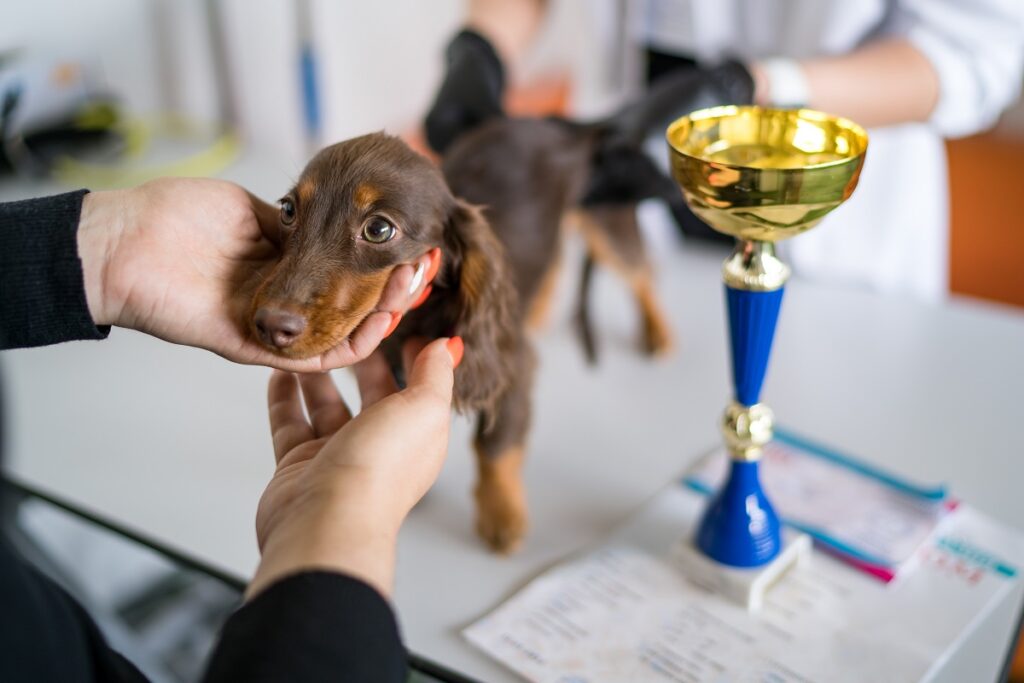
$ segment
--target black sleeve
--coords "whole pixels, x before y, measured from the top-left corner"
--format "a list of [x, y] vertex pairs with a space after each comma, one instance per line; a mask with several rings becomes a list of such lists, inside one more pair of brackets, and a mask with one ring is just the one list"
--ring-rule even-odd
[[47, 681], [73, 681], [85, 683], [143, 683], [147, 680], [134, 665], [109, 647], [97, 626], [81, 606], [59, 586], [23, 561], [5, 539], [0, 535], [0, 681], [11, 683]]
[[[345, 575], [315, 571], [293, 575], [274, 584], [236, 612], [225, 624], [203, 680], [207, 683], [252, 683], [281, 681], [367, 683], [403, 683], [407, 678], [406, 656], [392, 610], [383, 597], [367, 584]], [[23, 562], [0, 536], [0, 644], [0, 682], [15, 683], [34, 681], [79, 681], [91, 683], [145, 683], [144, 674], [110, 647], [87, 612], [59, 586]]]
[[55, 196], [0, 204], [0, 349], [39, 346], [74, 340], [106, 338], [110, 326], [96, 327], [87, 308], [82, 268], [77, 249], [77, 232], [83, 199], [87, 189]]
[[310, 571], [290, 576], [270, 586], [237, 611], [225, 624], [204, 679], [208, 683], [244, 681], [282, 681], [368, 683], [403, 683], [407, 676], [406, 656], [393, 612], [384, 598], [367, 584], [345, 575], [319, 571]]

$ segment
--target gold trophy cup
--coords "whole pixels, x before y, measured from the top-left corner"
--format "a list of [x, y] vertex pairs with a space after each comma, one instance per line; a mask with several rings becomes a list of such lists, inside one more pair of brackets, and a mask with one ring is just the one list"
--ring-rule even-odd
[[789, 268], [775, 255], [775, 243], [815, 227], [824, 216], [850, 197], [858, 182], [868, 143], [866, 132], [852, 121], [811, 110], [776, 110], [750, 106], [725, 106], [697, 111], [672, 123], [667, 130], [672, 172], [691, 210], [715, 230], [736, 238], [736, 247], [722, 268], [729, 318], [734, 395], [720, 423], [730, 458], [729, 478], [709, 503], [691, 543], [685, 542], [679, 555], [688, 573], [755, 610], [768, 586], [810, 551], [807, 536], [783, 536], [777, 516], [760, 486], [758, 468], [763, 446], [772, 439], [773, 414], [759, 399]]

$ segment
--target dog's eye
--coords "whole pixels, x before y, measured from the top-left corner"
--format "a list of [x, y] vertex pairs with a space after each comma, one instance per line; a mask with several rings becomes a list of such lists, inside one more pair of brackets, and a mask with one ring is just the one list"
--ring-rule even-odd
[[294, 221], [296, 216], [296, 212], [294, 204], [290, 199], [284, 199], [280, 201], [281, 220], [284, 225], [291, 225]]
[[374, 217], [365, 226], [363, 230], [363, 238], [372, 243], [383, 243], [392, 239], [397, 234], [397, 228], [386, 219], [379, 217]]

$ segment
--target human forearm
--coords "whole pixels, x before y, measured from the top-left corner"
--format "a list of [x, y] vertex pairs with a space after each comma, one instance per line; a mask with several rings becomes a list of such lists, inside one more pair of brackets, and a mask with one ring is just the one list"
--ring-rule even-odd
[[304, 571], [284, 578], [241, 607], [225, 624], [203, 679], [204, 683], [262, 680], [292, 680], [312, 683], [333, 681], [387, 683], [400, 683], [407, 679], [406, 657], [393, 611], [378, 591], [354, 577], [332, 572]]
[[368, 504], [361, 509], [359, 502], [342, 500], [326, 503], [324, 511], [314, 505], [309, 514], [289, 521], [289, 527], [274, 534], [262, 549], [262, 560], [246, 592], [246, 598], [251, 599], [276, 582], [303, 571], [318, 570], [340, 573], [354, 577], [371, 586], [385, 597], [390, 597], [393, 587], [397, 528], [380, 518]]
[[[849, 54], [803, 60], [799, 64], [806, 82], [809, 99], [806, 104], [813, 108], [847, 117], [867, 127], [873, 127], [928, 120], [939, 98], [939, 79], [930, 61], [908, 41], [903, 39], [888, 39], [873, 42]], [[757, 85], [754, 99], [760, 103], [772, 103], [772, 84], [755, 63], [751, 68]]]
[[0, 304], [0, 348], [32, 347], [80, 339], [103, 339], [109, 330], [98, 326], [90, 315], [76, 235], [85, 189], [52, 197], [0, 204]]
[[506, 65], [514, 65], [524, 54], [536, 35], [547, 8], [547, 0], [470, 0], [466, 27], [479, 33], [491, 42]]

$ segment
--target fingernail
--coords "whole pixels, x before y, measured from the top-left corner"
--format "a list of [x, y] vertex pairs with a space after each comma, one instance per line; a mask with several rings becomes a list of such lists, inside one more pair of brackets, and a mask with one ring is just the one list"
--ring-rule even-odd
[[428, 285], [424, 289], [420, 296], [417, 299], [410, 307], [410, 310], [415, 309], [421, 305], [426, 301], [430, 294], [432, 290], [432, 285]]
[[453, 369], [458, 367], [463, 357], [464, 349], [464, 343], [461, 337], [456, 336], [449, 339], [446, 343], [447, 348], [452, 360], [453, 365]]
[[434, 248], [429, 253], [430, 264], [426, 275], [426, 279], [429, 283], [434, 279], [439, 269], [441, 262], [441, 252], [440, 248]]
[[391, 323], [383, 337], [386, 338], [392, 334], [399, 324], [402, 318], [403, 317], [401, 313], [392, 313], [392, 319]]
[[410, 285], [409, 292], [410, 295], [416, 291], [422, 282], [425, 274], [425, 265], [421, 262], [418, 263], [412, 280]]

